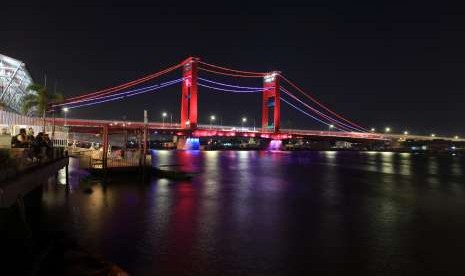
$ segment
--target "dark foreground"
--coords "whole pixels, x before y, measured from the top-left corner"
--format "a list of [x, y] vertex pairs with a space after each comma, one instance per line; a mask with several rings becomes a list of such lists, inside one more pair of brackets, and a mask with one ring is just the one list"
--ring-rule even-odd
[[465, 274], [465, 157], [377, 153], [335, 152], [191, 152], [159, 151], [154, 153], [154, 162], [159, 165], [174, 165], [178, 169], [198, 173], [191, 181], [152, 180], [149, 184], [140, 184], [137, 175], [113, 178], [111, 184], [104, 186], [96, 181], [93, 185], [91, 194], [82, 193], [77, 182], [86, 175], [75, 168], [70, 171], [71, 189], [67, 195], [64, 186], [51, 183], [44, 187], [42, 198], [41, 226], [49, 232], [62, 230], [92, 253], [118, 265], [133, 275], [346, 275], [413, 274], [460, 275]]

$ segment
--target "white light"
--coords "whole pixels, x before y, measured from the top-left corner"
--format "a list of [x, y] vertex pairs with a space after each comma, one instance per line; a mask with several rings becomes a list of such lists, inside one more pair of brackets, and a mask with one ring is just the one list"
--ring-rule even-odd
[[329, 125], [329, 128], [334, 128], [334, 125], [330, 124], [332, 125]]
[[408, 131], [404, 131], [404, 135], [408, 135], [410, 133]]
[[371, 128], [371, 132], [375, 132], [377, 130], [375, 128]]
[[390, 127], [386, 127], [385, 130], [385, 132], [390, 132], [391, 130], [391, 128]]
[[459, 136], [455, 136], [454, 139], [459, 139]]
[[62, 110], [64, 111], [62, 112], [66, 112], [65, 113], [69, 111], [69, 108], [68, 107], [64, 107]]
[[245, 117], [243, 117], [242, 120], [242, 122], [247, 122], [247, 118]]
[[433, 134], [431, 134], [431, 137], [435, 137], [436, 136], [433, 132]]
[[167, 115], [166, 111], [165, 113], [164, 111], [162, 114], [163, 117], [166, 117]]
[[211, 119], [212, 121], [216, 119], [217, 118], [213, 115], [211, 115], [210, 117], [210, 121]]
[[187, 120], [185, 124], [187, 125], [191, 124], [190, 123], [189, 119], [188, 122]]

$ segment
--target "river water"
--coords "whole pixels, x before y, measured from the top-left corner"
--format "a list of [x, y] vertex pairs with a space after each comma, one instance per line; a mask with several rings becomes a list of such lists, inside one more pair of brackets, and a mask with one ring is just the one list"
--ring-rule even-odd
[[86, 173], [78, 169], [76, 160], [72, 160], [70, 171], [70, 192], [66, 193], [63, 185], [50, 183], [44, 187], [42, 203], [44, 225], [51, 230], [64, 230], [74, 237], [83, 247], [119, 265], [133, 275], [319, 275], [350, 274], [356, 275], [405, 274], [463, 275], [465, 271], [465, 156], [362, 152], [267, 152], [245, 151], [153, 151], [153, 163], [157, 165], [173, 165], [182, 170], [196, 173], [191, 181], [171, 181], [164, 179], [152, 179], [150, 184], [141, 184], [137, 175], [126, 178], [113, 178], [112, 183], [105, 186], [95, 184], [91, 195], [83, 193], [77, 186]]

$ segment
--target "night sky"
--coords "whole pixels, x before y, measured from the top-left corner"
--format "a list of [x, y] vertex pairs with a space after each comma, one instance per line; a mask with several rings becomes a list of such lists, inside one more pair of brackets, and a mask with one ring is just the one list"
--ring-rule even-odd
[[[186, 4], [179, 1], [99, 1], [89, 6], [80, 1], [65, 5], [35, 1], [33, 5], [22, 1], [8, 1], [1, 5], [0, 52], [24, 61], [35, 80], [41, 83], [46, 72], [49, 88], [53, 88], [55, 81], [59, 92], [71, 96], [111, 86], [140, 77], [179, 62], [189, 56], [196, 56], [207, 62], [250, 71], [279, 71], [339, 113], [368, 128], [390, 126], [398, 132], [408, 129], [412, 133], [465, 136], [465, 73], [464, 8], [446, 5], [443, 1], [436, 1], [437, 5], [429, 5], [424, 2], [403, 1], [396, 4], [392, 1], [367, 1], [356, 4], [352, 1], [303, 1], [299, 4], [293, 4], [289, 1], [246, 1], [218, 1], [207, 4]], [[179, 116], [180, 86], [167, 90], [97, 107], [72, 110], [70, 117], [91, 117], [120, 119], [125, 115], [130, 119], [142, 120], [142, 109], [148, 109], [152, 120], [160, 120], [162, 110], [172, 113], [176, 121]], [[200, 122], [206, 122], [211, 113], [221, 117], [223, 124], [240, 124], [240, 115], [260, 122], [260, 95], [236, 96], [226, 95], [200, 89]], [[288, 108], [283, 108], [283, 126], [323, 128]], [[261, 85], [261, 80], [245, 82], [249, 85]]]

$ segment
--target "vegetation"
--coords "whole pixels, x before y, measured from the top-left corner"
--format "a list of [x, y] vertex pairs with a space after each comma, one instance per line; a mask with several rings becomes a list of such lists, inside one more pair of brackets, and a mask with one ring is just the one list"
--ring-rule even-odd
[[47, 91], [46, 87], [40, 84], [34, 83], [27, 87], [27, 91], [33, 92], [24, 97], [23, 102], [22, 110], [24, 114], [29, 114], [33, 109], [39, 116], [41, 113], [43, 120], [43, 131], [45, 131], [45, 124], [46, 112], [48, 107], [50, 103], [55, 102], [59, 102], [63, 100], [63, 96], [60, 94], [55, 92], [51, 93]]

